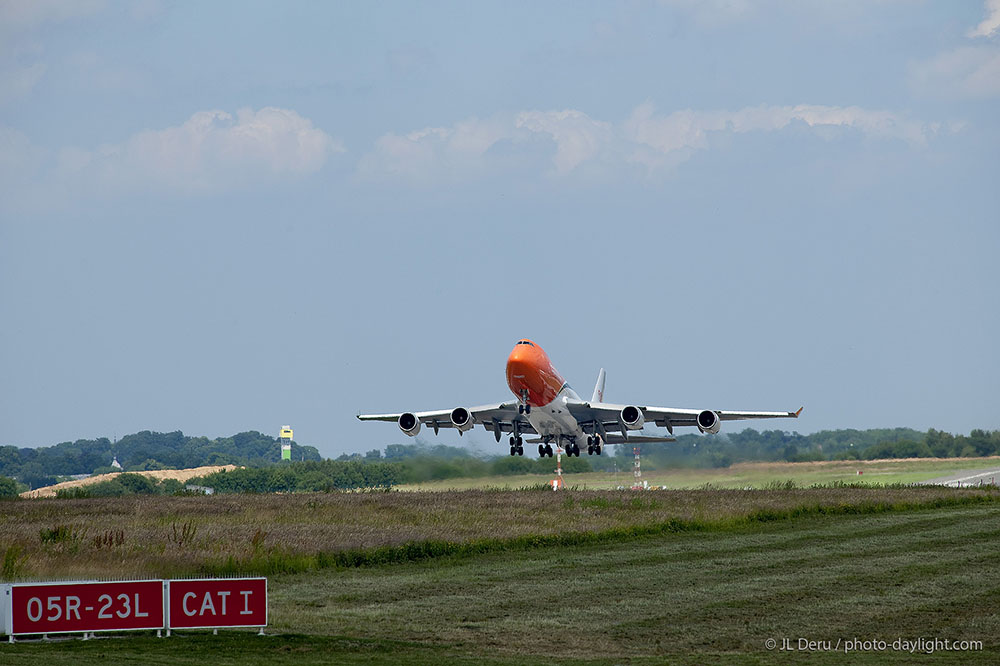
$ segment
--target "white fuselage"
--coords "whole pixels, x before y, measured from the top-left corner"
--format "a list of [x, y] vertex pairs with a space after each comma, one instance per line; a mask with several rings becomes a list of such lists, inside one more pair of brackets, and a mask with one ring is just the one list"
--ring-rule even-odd
[[542, 438], [552, 438], [556, 444], [561, 444], [561, 438], [570, 438], [577, 442], [585, 440], [587, 436], [575, 418], [566, 407], [567, 401], [580, 401], [579, 396], [567, 384], [558, 394], [556, 398], [547, 404], [538, 406], [533, 405], [527, 419]]

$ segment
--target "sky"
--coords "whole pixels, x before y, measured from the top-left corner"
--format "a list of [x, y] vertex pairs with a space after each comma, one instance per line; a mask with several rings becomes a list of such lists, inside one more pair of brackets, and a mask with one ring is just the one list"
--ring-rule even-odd
[[[293, 425], [296, 440], [330, 456], [412, 442], [390, 423], [358, 423], [355, 414], [467, 407], [510, 399], [503, 365], [516, 340], [527, 336], [543, 346], [562, 375], [586, 398], [604, 366], [608, 402], [703, 409], [804, 410], [800, 420], [751, 424], [806, 433], [838, 428], [931, 427], [957, 433], [1000, 427], [1000, 0], [662, 0], [658, 2], [216, 2], [0, 1], [0, 445], [35, 446], [149, 430], [215, 437]], [[425, 441], [507, 452], [483, 429], [419, 435]]]

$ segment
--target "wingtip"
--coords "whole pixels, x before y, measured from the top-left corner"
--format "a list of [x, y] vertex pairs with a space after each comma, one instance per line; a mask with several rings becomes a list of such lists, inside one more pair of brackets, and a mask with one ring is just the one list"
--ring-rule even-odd
[[799, 417], [802, 412], [804, 408], [804, 406], [800, 406], [800, 408], [795, 412], [794, 413], [794, 417], [797, 418]]

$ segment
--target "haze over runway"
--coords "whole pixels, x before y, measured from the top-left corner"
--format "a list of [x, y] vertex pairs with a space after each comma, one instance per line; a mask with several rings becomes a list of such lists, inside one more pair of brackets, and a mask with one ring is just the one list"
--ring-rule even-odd
[[[76, 4], [0, 1], [0, 445], [37, 446], [151, 429], [214, 437], [293, 424], [297, 440], [330, 456], [411, 441], [396, 429], [367, 428], [354, 414], [480, 405], [507, 399], [503, 363], [514, 341], [527, 337], [540, 342], [573, 387], [588, 393], [601, 366], [608, 370], [606, 400], [702, 408], [806, 410], [796, 422], [754, 426], [812, 430], [904, 426], [962, 432], [1000, 428], [1000, 307], [1000, 2], [751, 2], [670, 0], [630, 3], [132, 3], [96, 0]], [[442, 433], [436, 441], [506, 453], [488, 433]]]

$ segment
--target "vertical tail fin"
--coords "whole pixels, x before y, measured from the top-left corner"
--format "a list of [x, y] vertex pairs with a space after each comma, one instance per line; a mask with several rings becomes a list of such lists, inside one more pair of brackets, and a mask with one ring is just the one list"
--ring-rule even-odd
[[601, 367], [591, 400], [592, 403], [598, 403], [603, 402], [606, 376], [605, 370]]

